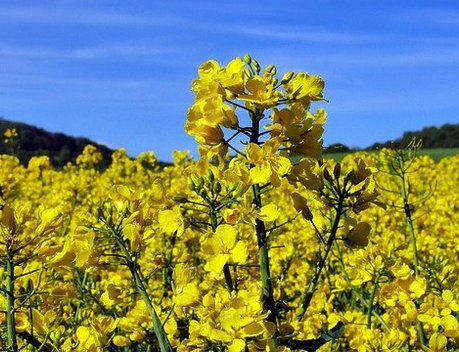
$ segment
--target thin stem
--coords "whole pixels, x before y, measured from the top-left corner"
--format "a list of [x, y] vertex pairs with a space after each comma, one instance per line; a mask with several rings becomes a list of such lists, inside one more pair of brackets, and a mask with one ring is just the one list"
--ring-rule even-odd
[[131, 254], [126, 247], [123, 242], [119, 235], [111, 228], [112, 233], [114, 238], [122, 252], [125, 257], [126, 262], [129, 269], [134, 280], [136, 288], [140, 295], [144, 301], [149, 312], [153, 323], [154, 331], [158, 341], [161, 352], [172, 352], [172, 348], [168, 340], [166, 333], [158, 316], [144, 284], [141, 272], [136, 262], [131, 259]]
[[305, 315], [310, 304], [317, 287], [320, 277], [323, 267], [324, 269], [329, 252], [330, 252], [336, 237], [341, 217], [343, 214], [344, 197], [342, 195], [338, 201], [334, 222], [328, 239], [325, 248], [320, 255], [320, 258], [317, 264], [311, 281], [308, 288], [303, 297], [301, 311], [298, 317], [300, 322]]
[[[260, 271], [262, 287], [262, 295], [264, 310], [269, 312], [268, 319], [269, 322], [273, 323], [276, 328], [274, 336], [278, 336], [277, 314], [271, 278], [270, 269], [269, 251], [267, 234], [264, 221], [256, 219], [255, 229], [256, 229], [259, 259]], [[257, 113], [251, 113], [250, 116], [252, 123], [250, 143], [259, 144], [260, 128], [260, 121], [263, 116], [262, 112]], [[258, 208], [262, 208], [261, 191], [261, 186], [255, 183], [252, 187], [253, 199], [252, 204]], [[273, 338], [272, 342], [276, 347], [278, 343], [277, 338]]]
[[[411, 205], [409, 202], [409, 195], [407, 189], [406, 181], [404, 172], [401, 176], [401, 193], [403, 201], [406, 220], [410, 239], [411, 244], [413, 251], [413, 262], [415, 274], [416, 278], [419, 274], [419, 259], [418, 255], [416, 239], [412, 217], [411, 210]], [[403, 158], [399, 158], [399, 165], [403, 171]]]
[[7, 332], [9, 348], [11, 352], [17, 352], [18, 350], [16, 331], [15, 322], [15, 306], [14, 283], [15, 278], [14, 273], [14, 260], [11, 251], [8, 250], [7, 254], [6, 267], [7, 271], [6, 284], [6, 288], [7, 292], [6, 297], [6, 307], [7, 315], [6, 313], [7, 323]]
[[[275, 303], [273, 290], [271, 281], [270, 266], [268, 242], [267, 235], [264, 222], [260, 219], [256, 219], [256, 230], [258, 246], [259, 260], [260, 270], [262, 285], [262, 290], [264, 309], [269, 312], [268, 321], [273, 322], [277, 328], [277, 323]], [[261, 208], [260, 190], [258, 185], [253, 185], [252, 188], [254, 196], [254, 204]]]
[[374, 285], [371, 293], [368, 306], [367, 317], [367, 326], [370, 330], [371, 328], [371, 324], [372, 324], [371, 320], [373, 309], [373, 302], [378, 288], [379, 280], [381, 274], [380, 271], [377, 271], [376, 276], [374, 281]]

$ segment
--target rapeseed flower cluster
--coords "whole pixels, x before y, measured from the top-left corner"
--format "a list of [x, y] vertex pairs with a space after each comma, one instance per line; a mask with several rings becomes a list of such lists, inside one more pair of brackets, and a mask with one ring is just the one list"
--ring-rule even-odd
[[100, 154], [92, 145], [61, 171], [54, 168], [49, 157], [33, 157], [26, 168], [14, 156], [0, 155], [0, 349], [7, 351], [235, 351], [447, 351], [459, 348], [459, 315], [458, 256], [459, 192], [452, 192], [459, 183], [459, 157], [448, 157], [435, 164], [429, 157], [408, 156], [403, 182], [393, 166], [400, 160], [393, 151], [385, 150], [376, 154], [354, 153], [338, 164], [322, 157], [322, 134], [326, 116], [322, 108], [310, 113], [311, 103], [323, 100], [324, 82], [316, 75], [289, 72], [279, 79], [274, 65], [263, 70], [250, 56], [234, 59], [225, 67], [212, 60], [201, 65], [192, 87], [196, 99], [187, 116], [186, 129], [199, 143], [200, 159], [195, 161], [185, 152], [175, 152], [173, 165], [160, 167], [153, 153], [145, 153], [132, 160], [124, 150], [115, 151], [111, 165], [105, 170], [99, 170]]

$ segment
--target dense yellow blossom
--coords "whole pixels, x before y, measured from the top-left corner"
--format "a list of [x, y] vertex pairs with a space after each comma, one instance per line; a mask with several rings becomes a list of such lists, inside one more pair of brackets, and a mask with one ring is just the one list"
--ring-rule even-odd
[[[34, 157], [25, 167], [13, 156], [0, 155], [0, 349], [9, 351], [13, 325], [18, 347], [25, 351], [157, 351], [162, 343], [155, 332], [164, 330], [163, 350], [190, 351], [294, 351], [309, 343], [325, 340], [318, 351], [453, 351], [458, 349], [459, 277], [458, 253], [459, 247], [459, 156], [446, 158], [437, 163], [426, 157], [413, 158], [410, 165], [417, 171], [409, 174], [409, 202], [403, 201], [396, 177], [388, 166], [397, 155], [390, 151], [351, 154], [338, 164], [322, 157], [322, 133], [326, 115], [324, 111], [309, 112], [310, 103], [323, 99], [324, 82], [317, 76], [301, 73], [288, 73], [278, 81], [273, 65], [263, 71], [252, 58], [236, 58], [224, 67], [212, 59], [201, 66], [191, 88], [197, 97], [188, 114], [186, 129], [200, 143], [200, 158], [196, 162], [185, 152], [173, 153], [174, 163], [160, 168], [153, 153], [145, 153], [132, 160], [123, 149], [115, 152], [106, 171], [98, 169], [99, 151], [88, 146], [76, 161], [57, 171], [48, 156]], [[415, 262], [410, 231], [415, 232], [417, 254]], [[407, 214], [413, 215], [411, 231], [406, 221]], [[268, 257], [270, 273], [263, 272]], [[239, 119], [241, 110], [248, 114], [246, 119]], [[244, 120], [258, 128], [242, 126]]]

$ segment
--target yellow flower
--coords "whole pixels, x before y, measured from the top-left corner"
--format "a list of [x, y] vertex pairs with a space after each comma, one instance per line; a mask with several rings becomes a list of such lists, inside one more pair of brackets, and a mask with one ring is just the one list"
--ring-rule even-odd
[[266, 222], [270, 222], [274, 221], [279, 217], [280, 213], [279, 209], [278, 209], [277, 205], [271, 203], [262, 207], [255, 212], [255, 217], [261, 220]]
[[252, 103], [261, 109], [268, 109], [275, 106], [281, 95], [274, 87], [273, 80], [268, 81], [264, 79], [260, 76], [255, 76], [248, 79], [246, 83], [246, 88], [249, 94], [242, 94], [238, 95], [238, 98], [247, 102]]
[[459, 337], [459, 323], [457, 319], [454, 315], [446, 315], [441, 318], [440, 326], [441, 325], [443, 329], [443, 334], [448, 337], [452, 337], [455, 338]]
[[439, 333], [433, 333], [429, 340], [429, 344], [430, 352], [442, 352], [446, 351], [447, 339], [445, 336]]
[[203, 250], [207, 253], [211, 255], [204, 268], [218, 277], [223, 276], [223, 267], [228, 262], [241, 264], [245, 262], [248, 254], [246, 244], [242, 241], [236, 241], [237, 231], [232, 225], [224, 224], [217, 227], [216, 231], [206, 243]]
[[195, 281], [191, 271], [183, 265], [177, 265], [174, 269], [173, 276], [174, 286], [175, 290], [174, 301], [177, 306], [183, 307], [187, 307], [195, 305], [199, 302], [200, 296], [197, 282]]
[[201, 144], [210, 145], [215, 145], [220, 143], [223, 139], [224, 135], [222, 130], [220, 126], [213, 127], [202, 123], [196, 123], [189, 121], [187, 121], [185, 128], [188, 134], [194, 136], [197, 142]]
[[115, 337], [114, 335], [113, 341], [114, 345], [118, 347], [126, 347], [131, 345], [131, 341], [127, 337], [120, 335], [116, 335]]
[[167, 209], [159, 212], [158, 217], [159, 226], [162, 231], [168, 233], [172, 233], [176, 231], [179, 237], [184, 231], [184, 220], [180, 210], [180, 206], [176, 206], [173, 210]]
[[352, 218], [346, 218], [345, 227], [347, 232], [343, 239], [346, 245], [353, 247], [363, 247], [367, 246], [369, 241], [368, 236], [371, 230], [371, 225], [365, 222], [359, 222]]
[[279, 141], [270, 138], [261, 148], [259, 145], [253, 143], [249, 143], [246, 148], [248, 161], [253, 165], [250, 170], [250, 174], [253, 184], [264, 184], [270, 182], [275, 186], [280, 186], [282, 178], [282, 176], [288, 174], [291, 169], [291, 163], [289, 159], [278, 154], [276, 152], [279, 146]]
[[323, 100], [322, 92], [324, 88], [324, 82], [319, 76], [315, 75], [310, 76], [306, 73], [297, 73], [284, 86], [288, 94], [288, 98], [304, 105], [308, 107], [311, 101]]

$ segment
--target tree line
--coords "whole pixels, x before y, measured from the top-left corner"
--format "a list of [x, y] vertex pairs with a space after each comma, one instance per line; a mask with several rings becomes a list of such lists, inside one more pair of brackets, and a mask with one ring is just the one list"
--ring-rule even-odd
[[[414, 138], [422, 140], [422, 148], [425, 149], [450, 148], [459, 148], [459, 124], [451, 124], [447, 123], [439, 127], [429, 126], [431, 127], [426, 127], [419, 131], [407, 131], [400, 138], [393, 140], [389, 140], [385, 142], [377, 142], [364, 149], [370, 151], [378, 150], [382, 148], [391, 148], [400, 149], [406, 147], [410, 141]], [[330, 145], [324, 149], [324, 153], [335, 153], [350, 152], [360, 150], [356, 148], [349, 147], [341, 143], [336, 143]]]

